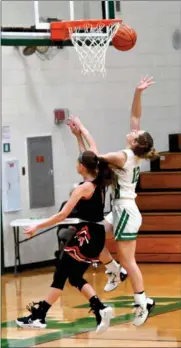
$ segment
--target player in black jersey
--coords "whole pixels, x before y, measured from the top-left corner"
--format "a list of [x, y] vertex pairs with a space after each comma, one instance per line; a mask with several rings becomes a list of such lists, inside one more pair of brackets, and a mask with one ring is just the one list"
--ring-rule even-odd
[[[46, 328], [46, 315], [51, 306], [54, 304], [61, 294], [65, 284], [66, 280], [69, 280], [70, 284], [78, 289], [89, 301], [92, 312], [94, 313], [97, 321], [97, 332], [103, 332], [108, 328], [112, 314], [112, 308], [104, 305], [96, 295], [95, 291], [92, 287], [83, 277], [90, 264], [99, 260], [99, 255], [104, 248], [105, 238], [105, 231], [104, 226], [100, 223], [103, 221], [104, 199], [104, 188], [112, 184], [115, 179], [115, 175], [108, 165], [107, 162], [97, 157], [92, 151], [86, 151], [79, 156], [77, 163], [77, 172], [82, 175], [84, 182], [79, 185], [72, 193], [70, 198], [61, 211], [37, 226], [33, 226], [26, 230], [25, 234], [31, 237], [40, 229], [47, 228], [64, 220], [69, 215], [73, 208], [77, 205], [79, 217], [82, 221], [72, 232], [74, 233], [67, 245], [65, 246], [63, 256], [56, 259], [56, 269], [50, 293], [46, 299], [40, 302], [31, 304], [28, 308], [31, 313], [31, 315], [16, 320], [17, 325], [21, 327]], [[67, 230], [67, 234], [71, 231]]]
[[[106, 246], [105, 246], [99, 256], [99, 260], [103, 263], [106, 269], [106, 274], [108, 275], [108, 279], [107, 283], [104, 288], [104, 292], [108, 292], [112, 291], [117, 288], [118, 285], [126, 280], [128, 276], [127, 271], [113, 259], [113, 258]], [[87, 150], [93, 150], [93, 153], [95, 149], [94, 149], [96, 145], [92, 148], [90, 147], [88, 142], [85, 143], [80, 130], [78, 126], [77, 128], [74, 122], [75, 122], [75, 118], [70, 117], [67, 123], [67, 124], [70, 128], [71, 131], [75, 136], [76, 137], [80, 153], [81, 152], [83, 152]], [[104, 220], [104, 222], [105, 232], [109, 232], [112, 230], [112, 226], [108, 221]], [[90, 140], [91, 138], [91, 143], [95, 142], [94, 141], [90, 134], [85, 128], [83, 132], [88, 132], [88, 136]], [[104, 191], [104, 196], [105, 194], [105, 189]]]

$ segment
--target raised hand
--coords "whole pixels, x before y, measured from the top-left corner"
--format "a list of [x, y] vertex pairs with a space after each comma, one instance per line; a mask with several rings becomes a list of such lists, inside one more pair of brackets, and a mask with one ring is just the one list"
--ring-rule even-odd
[[153, 77], [149, 77], [148, 75], [146, 76], [142, 79], [141, 80], [138, 84], [136, 88], [138, 90], [142, 91], [146, 89], [151, 86], [151, 85], [155, 83], [155, 81], [153, 81]]
[[74, 134], [75, 136], [79, 136], [81, 133], [80, 129], [74, 124], [72, 117], [70, 117], [67, 123], [67, 124], [70, 128], [73, 135]]
[[76, 125], [77, 129], [80, 129], [81, 131], [81, 128], [83, 125], [79, 118], [77, 117], [71, 117], [71, 119], [75, 127]]

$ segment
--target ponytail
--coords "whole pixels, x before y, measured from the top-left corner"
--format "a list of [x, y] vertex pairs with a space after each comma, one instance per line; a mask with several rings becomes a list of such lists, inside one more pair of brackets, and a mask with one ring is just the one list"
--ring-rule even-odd
[[84, 151], [84, 152], [80, 154], [78, 160], [87, 170], [95, 179], [93, 182], [97, 185], [102, 187], [107, 187], [111, 185], [116, 185], [117, 177], [113, 170], [110, 168], [108, 162], [102, 158], [97, 156], [94, 152], [90, 151]]
[[159, 153], [154, 149], [156, 148], [151, 148], [151, 150], [147, 153], [144, 155], [144, 159], [153, 161], [157, 159], [158, 157], [159, 159]]
[[100, 186], [102, 187], [106, 187], [111, 185], [115, 185], [116, 183], [116, 178], [117, 178], [115, 173], [114, 172], [109, 166], [108, 162], [104, 159], [100, 157], [98, 157], [98, 174], [96, 180], [95, 178], [95, 183]]
[[135, 156], [148, 160], [154, 160], [158, 158], [159, 156], [159, 155], [153, 146], [154, 144], [152, 136], [147, 132], [143, 132], [141, 135], [140, 133], [138, 137], [136, 140], [136, 144], [132, 149], [135, 155]]

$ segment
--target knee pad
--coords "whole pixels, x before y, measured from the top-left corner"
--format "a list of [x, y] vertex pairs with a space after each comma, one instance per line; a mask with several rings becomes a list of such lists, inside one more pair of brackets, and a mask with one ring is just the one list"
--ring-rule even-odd
[[69, 283], [73, 286], [76, 287], [80, 292], [82, 288], [86, 283], [87, 285], [87, 281], [83, 278], [70, 277], [69, 279]]

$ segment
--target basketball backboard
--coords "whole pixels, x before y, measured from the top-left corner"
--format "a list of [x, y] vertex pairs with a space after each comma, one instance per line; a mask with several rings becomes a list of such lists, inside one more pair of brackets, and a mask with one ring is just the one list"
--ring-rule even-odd
[[89, 19], [115, 19], [115, 1], [97, 1], [93, 0], [85, 1], [81, 0], [71, 1], [43, 1], [38, 0], [34, 2], [34, 7], [35, 21], [36, 29], [49, 29], [49, 24], [46, 19], [58, 19], [64, 21], [74, 20]]
[[53, 0], [49, 1], [39, 0], [29, 1], [5, 1], [3, 7], [2, 45], [19, 47], [24, 45], [23, 54], [27, 56], [31, 55], [35, 53], [43, 60], [50, 60], [58, 50], [66, 46], [74, 46], [83, 67], [83, 71], [90, 72], [98, 71], [105, 75], [105, 58], [107, 49], [120, 25], [122, 21], [118, 12], [118, 3], [120, 6], [120, 1], [80, 0], [69, 1], [67, 0]]

